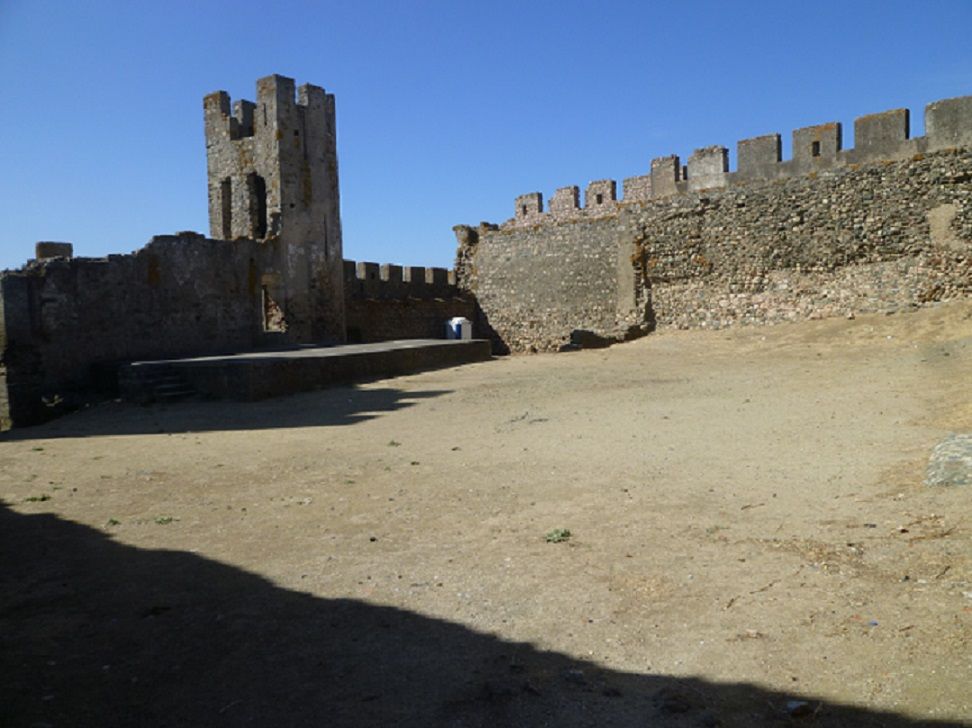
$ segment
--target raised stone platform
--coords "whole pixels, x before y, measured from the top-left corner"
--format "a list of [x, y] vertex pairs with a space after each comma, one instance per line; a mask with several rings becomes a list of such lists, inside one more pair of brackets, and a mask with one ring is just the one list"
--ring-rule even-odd
[[486, 360], [492, 355], [488, 340], [454, 340], [410, 339], [376, 343], [247, 353], [179, 359], [135, 362], [123, 366], [118, 376], [122, 397], [139, 401], [161, 400], [196, 394], [225, 399], [254, 400], [360, 381], [377, 379]]

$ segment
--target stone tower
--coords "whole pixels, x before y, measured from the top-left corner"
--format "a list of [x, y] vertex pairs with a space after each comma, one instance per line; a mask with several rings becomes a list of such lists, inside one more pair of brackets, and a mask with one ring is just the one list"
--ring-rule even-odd
[[334, 97], [315, 85], [304, 84], [295, 92], [294, 80], [276, 74], [257, 81], [257, 103], [239, 99], [231, 108], [229, 95], [221, 90], [204, 97], [208, 174], [210, 237], [230, 240], [244, 238], [259, 240], [266, 246], [264, 258], [252, 267], [263, 298], [263, 328], [269, 338], [293, 343], [342, 342], [345, 336], [341, 230]]

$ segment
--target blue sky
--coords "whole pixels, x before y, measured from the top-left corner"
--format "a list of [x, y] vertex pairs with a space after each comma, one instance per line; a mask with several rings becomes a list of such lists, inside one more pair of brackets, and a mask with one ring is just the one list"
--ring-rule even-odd
[[276, 72], [319, 85], [336, 94], [345, 258], [451, 267], [454, 251], [453, 225], [510, 218], [515, 195], [540, 190], [548, 200], [557, 187], [647, 173], [651, 158], [676, 152], [685, 159], [695, 148], [720, 143], [734, 152], [737, 139], [781, 131], [787, 158], [791, 129], [828, 121], [844, 122], [844, 147], [850, 147], [855, 116], [904, 106], [912, 110], [912, 135], [923, 134], [923, 107], [932, 100], [972, 94], [972, 0], [844, 2], [573, 2], [420, 2], [249, 2], [0, 0], [0, 64], [5, 85], [0, 112], [0, 268], [20, 266], [31, 255], [35, 240], [71, 240], [79, 256], [132, 251], [156, 235], [188, 229], [208, 232], [201, 97], [215, 89], [253, 100], [256, 78]]

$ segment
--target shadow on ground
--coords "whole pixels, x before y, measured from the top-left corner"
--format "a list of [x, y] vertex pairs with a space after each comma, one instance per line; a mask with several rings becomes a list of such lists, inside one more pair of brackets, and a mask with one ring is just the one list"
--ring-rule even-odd
[[349, 425], [414, 405], [417, 401], [447, 394], [452, 390], [407, 391], [391, 387], [365, 388], [346, 386], [250, 402], [196, 399], [164, 404], [139, 405], [120, 401], [105, 402], [41, 425], [14, 429], [0, 434], [0, 442], [56, 438], [189, 432], [224, 431]]
[[142, 550], [115, 542], [103, 532], [47, 514], [23, 516], [0, 504], [0, 726], [26, 726], [769, 726], [798, 724], [820, 726], [945, 726], [847, 706], [811, 701], [807, 717], [794, 719], [784, 711], [790, 697], [745, 684], [716, 684], [700, 680], [619, 672], [410, 612], [349, 600], [325, 599], [281, 588], [258, 576], [190, 553]]

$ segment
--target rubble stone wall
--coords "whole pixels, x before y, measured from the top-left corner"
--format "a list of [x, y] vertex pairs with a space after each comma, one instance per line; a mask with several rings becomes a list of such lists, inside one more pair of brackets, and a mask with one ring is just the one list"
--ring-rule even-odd
[[626, 209], [616, 221], [624, 237], [630, 237], [636, 246], [637, 296], [659, 326], [719, 328], [738, 323], [757, 324], [877, 311], [890, 311], [972, 294], [972, 149], [934, 152], [908, 160], [839, 168], [812, 177], [792, 178], [744, 188], [682, 196]]
[[612, 339], [657, 326], [718, 327], [741, 323], [756, 324], [907, 307], [972, 294], [972, 96], [929, 103], [925, 111], [926, 136], [910, 138], [909, 112], [902, 108], [856, 119], [854, 148], [843, 150], [841, 124], [830, 122], [793, 131], [792, 160], [782, 160], [779, 133], [738, 142], [738, 171], [729, 171], [726, 148], [714, 146], [697, 149], [684, 167], [676, 155], [653, 159], [649, 175], [624, 181], [625, 199], [617, 200], [613, 181], [591, 182], [581, 208], [579, 186], [558, 189], [546, 212], [539, 191], [516, 197], [513, 217], [500, 225], [456, 226], [459, 287], [477, 296], [480, 328], [491, 331], [498, 352], [560, 349], [580, 330]]

